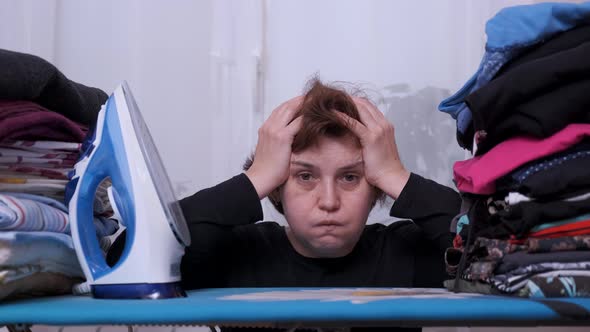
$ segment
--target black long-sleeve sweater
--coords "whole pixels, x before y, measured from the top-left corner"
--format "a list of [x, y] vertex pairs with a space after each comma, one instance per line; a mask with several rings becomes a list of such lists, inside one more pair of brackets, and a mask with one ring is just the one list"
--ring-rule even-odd
[[180, 202], [190, 230], [192, 243], [182, 260], [182, 280], [185, 288], [236, 287], [442, 287], [442, 282], [447, 277], [443, 258], [444, 250], [452, 245], [452, 233], [448, 232], [451, 220], [460, 210], [460, 196], [451, 189], [413, 174], [391, 209], [390, 216], [412, 220], [399, 221], [387, 226], [380, 224], [367, 225], [359, 241], [351, 253], [344, 257], [336, 258], [308, 258], [297, 253], [288, 241], [284, 227], [274, 222], [255, 223], [262, 219], [262, 209], [256, 190], [245, 174], [241, 174], [215, 186], [198, 192]]

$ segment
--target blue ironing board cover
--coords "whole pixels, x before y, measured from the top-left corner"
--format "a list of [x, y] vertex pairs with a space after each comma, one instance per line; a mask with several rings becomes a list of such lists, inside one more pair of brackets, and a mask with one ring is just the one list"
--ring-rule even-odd
[[115, 300], [95, 299], [85, 296], [68, 296], [37, 298], [0, 303], [0, 324], [87, 325], [181, 325], [292, 326], [295, 322], [300, 326], [344, 326], [367, 325], [437, 326], [560, 325], [590, 325], [590, 298], [568, 298], [536, 300], [497, 296], [448, 292], [442, 289], [375, 288], [230, 288], [226, 289], [209, 289], [189, 291], [188, 297], [162, 300]]

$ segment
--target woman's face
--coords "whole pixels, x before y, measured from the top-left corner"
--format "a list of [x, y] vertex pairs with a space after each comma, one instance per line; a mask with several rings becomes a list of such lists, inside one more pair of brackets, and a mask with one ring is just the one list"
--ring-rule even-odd
[[280, 191], [281, 201], [288, 224], [287, 235], [295, 250], [303, 256], [316, 258], [323, 257], [340, 257], [349, 254], [356, 244], [363, 230], [375, 198], [374, 189], [365, 179], [362, 152], [352, 137], [346, 136], [341, 138], [321, 137], [317, 144], [301, 152], [292, 154], [289, 177]]

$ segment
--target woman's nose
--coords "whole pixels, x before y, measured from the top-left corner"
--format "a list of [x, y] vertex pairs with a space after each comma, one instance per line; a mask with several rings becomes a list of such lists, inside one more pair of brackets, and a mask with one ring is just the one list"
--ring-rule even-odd
[[335, 185], [332, 181], [325, 181], [320, 185], [319, 200], [318, 205], [320, 209], [328, 212], [338, 210], [340, 206], [340, 198], [337, 189]]

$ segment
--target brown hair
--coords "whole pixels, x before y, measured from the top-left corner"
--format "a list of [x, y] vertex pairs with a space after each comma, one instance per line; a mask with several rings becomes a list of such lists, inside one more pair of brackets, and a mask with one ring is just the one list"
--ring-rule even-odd
[[[315, 78], [309, 81], [302, 103], [294, 118], [302, 115], [302, 122], [301, 129], [295, 136], [292, 145], [292, 152], [297, 153], [317, 144], [320, 137], [338, 137], [353, 136], [358, 146], [361, 147], [360, 141], [352, 131], [348, 128], [346, 124], [335, 112], [341, 112], [360, 122], [360, 116], [357, 108], [353, 100], [349, 94], [342, 89], [323, 84], [319, 79]], [[282, 214], [284, 213], [280, 200], [279, 191], [277, 187], [268, 197], [275, 208]], [[385, 194], [378, 188], [374, 187], [375, 195], [375, 202], [384, 200]], [[253, 163], [254, 155], [251, 155], [244, 164], [243, 169], [248, 170]]]

